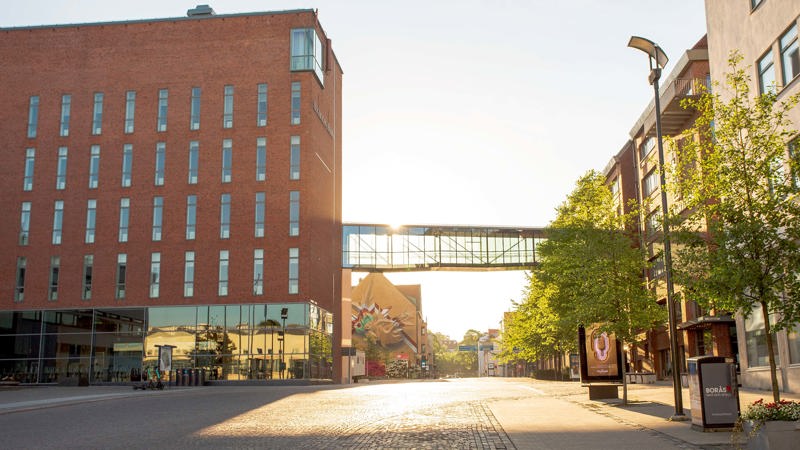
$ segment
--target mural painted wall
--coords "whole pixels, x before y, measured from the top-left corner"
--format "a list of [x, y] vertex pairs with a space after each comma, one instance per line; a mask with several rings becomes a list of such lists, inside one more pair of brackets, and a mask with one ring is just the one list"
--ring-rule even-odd
[[[419, 298], [406, 294], [393, 284], [380, 273], [371, 273], [361, 280], [357, 286], [353, 288], [351, 295], [352, 303], [352, 332], [354, 346], [364, 349], [368, 339], [375, 343], [383, 350], [395, 352], [406, 352], [411, 356], [416, 355], [419, 349], [417, 345], [419, 333], [417, 315], [418, 317]], [[413, 289], [403, 286], [402, 288], [410, 293], [418, 293], [420, 288]]]

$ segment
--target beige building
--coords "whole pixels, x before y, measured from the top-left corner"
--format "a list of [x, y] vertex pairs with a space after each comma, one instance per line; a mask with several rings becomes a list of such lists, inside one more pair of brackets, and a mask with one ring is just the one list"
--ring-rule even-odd
[[[748, 67], [753, 95], [774, 88], [779, 102], [800, 91], [800, 53], [798, 43], [798, 30], [800, 26], [800, 3], [796, 0], [706, 0], [709, 66], [712, 78], [721, 82], [728, 70], [728, 56], [736, 49], [743, 57], [743, 66]], [[737, 317], [737, 330], [742, 384], [750, 387], [769, 388], [770, 380], [763, 320], [759, 309], [746, 320]], [[782, 390], [800, 393], [800, 334], [796, 326], [791, 332], [782, 331], [777, 334], [777, 363], [779, 371], [778, 378]], [[788, 115], [795, 129], [800, 128], [800, 107], [795, 107]], [[787, 144], [787, 151], [797, 147], [798, 137], [794, 136]], [[719, 90], [720, 95], [725, 96], [724, 90]]]

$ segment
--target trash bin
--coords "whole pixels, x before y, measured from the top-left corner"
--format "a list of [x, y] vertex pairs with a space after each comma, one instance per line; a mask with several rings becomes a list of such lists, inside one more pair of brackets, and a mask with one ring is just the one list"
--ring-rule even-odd
[[176, 387], [177, 386], [181, 386], [182, 385], [181, 374], [181, 370], [179, 369], [175, 369], [175, 378], [174, 378]]
[[197, 369], [192, 369], [192, 385], [194, 386], [198, 386], [199, 382], [199, 370]]
[[183, 368], [181, 372], [182, 385], [185, 386], [189, 385], [188, 384], [188, 369]]
[[739, 400], [737, 379], [735, 366], [731, 358], [712, 356], [700, 356], [687, 359], [690, 400], [692, 415], [692, 427], [698, 430], [707, 431], [733, 430], [739, 415]]
[[199, 383], [197, 383], [201, 386], [205, 385], [205, 369], [199, 369]]

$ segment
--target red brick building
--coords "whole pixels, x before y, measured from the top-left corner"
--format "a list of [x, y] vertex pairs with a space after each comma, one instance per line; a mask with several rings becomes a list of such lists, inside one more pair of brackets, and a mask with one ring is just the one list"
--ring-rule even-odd
[[[333, 314], [341, 304], [341, 69], [314, 10], [215, 15], [210, 8], [198, 7], [182, 18], [0, 29], [0, 85], [1, 205], [6, 214], [0, 223], [0, 373], [42, 382], [89, 375], [90, 381], [120, 381], [108, 374], [136, 370], [136, 351], [145, 363], [154, 357], [149, 336], [186, 329], [195, 341], [174, 356], [176, 366], [207, 368], [228, 379], [280, 376], [332, 377]], [[216, 327], [227, 331], [215, 344], [199, 344]], [[100, 333], [112, 333], [104, 345]], [[81, 340], [62, 337], [83, 334]]]

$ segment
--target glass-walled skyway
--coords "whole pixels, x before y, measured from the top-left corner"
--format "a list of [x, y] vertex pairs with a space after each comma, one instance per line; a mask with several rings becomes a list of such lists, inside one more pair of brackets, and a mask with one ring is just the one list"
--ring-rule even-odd
[[527, 269], [536, 265], [537, 247], [543, 239], [543, 231], [539, 228], [446, 226], [408, 226], [394, 227], [386, 225], [364, 224], [344, 224], [343, 229], [343, 267], [359, 271], [443, 270], [449, 269], [466, 270], [472, 269], [495, 270]]

